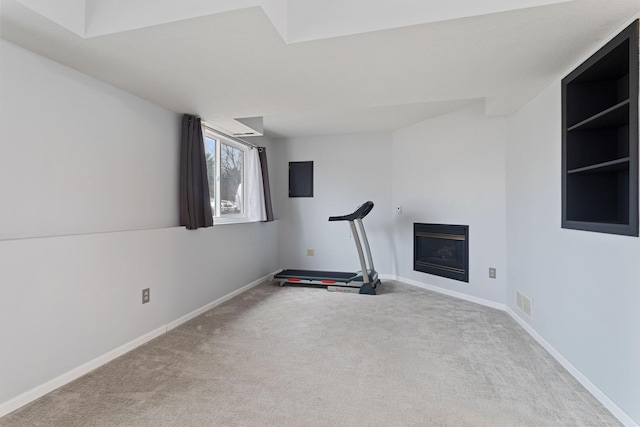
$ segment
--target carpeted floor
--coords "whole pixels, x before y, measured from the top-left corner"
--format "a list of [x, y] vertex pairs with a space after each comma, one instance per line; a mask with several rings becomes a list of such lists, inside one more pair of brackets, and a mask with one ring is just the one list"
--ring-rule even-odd
[[377, 296], [334, 293], [303, 287], [278, 287], [276, 283], [264, 283], [77, 380], [0, 419], [0, 426], [427, 426], [619, 426], [618, 421], [515, 322], [503, 312], [389, 280]]

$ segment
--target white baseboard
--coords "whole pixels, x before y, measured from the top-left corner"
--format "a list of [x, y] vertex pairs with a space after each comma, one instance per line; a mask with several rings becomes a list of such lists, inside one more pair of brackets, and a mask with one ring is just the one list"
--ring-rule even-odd
[[557, 361], [608, 410], [626, 427], [639, 427], [639, 424], [635, 421], [625, 412], [573, 365], [559, 352], [541, 336], [522, 318], [514, 311], [507, 307], [505, 311], [533, 338]]
[[111, 361], [157, 337], [220, 304], [244, 292], [273, 277], [278, 271], [276, 271], [236, 290], [176, 320], [143, 335], [111, 351], [65, 373], [45, 383], [23, 393], [14, 398], [0, 404], [0, 417], [4, 416], [68, 383], [77, 379], [86, 374]]
[[281, 270], [278, 270], [255, 281], [236, 290], [188, 314], [183, 316], [176, 320], [167, 324], [167, 330], [171, 330], [188, 321], [223, 303], [236, 296], [252, 288], [265, 281], [270, 279]]
[[492, 301], [480, 298], [422, 283], [408, 279], [391, 275], [380, 275], [380, 277], [389, 280], [395, 280], [439, 293], [504, 311], [508, 314], [557, 361], [608, 410], [626, 427], [640, 427], [639, 423], [635, 421], [573, 365], [559, 352], [550, 344], [545, 340], [523, 319], [515, 312], [505, 304], [496, 303]]
[[69, 371], [43, 384], [25, 392], [10, 400], [0, 404], [0, 417], [14, 411], [27, 404], [64, 385], [79, 378], [84, 375], [134, 349], [166, 332], [166, 326], [163, 326], [133, 340], [103, 355]]
[[[0, 403], [0, 417], [8, 414], [58, 388], [80, 377], [180, 325], [242, 293], [273, 277], [278, 270], [236, 290], [178, 319], [139, 337], [95, 359], [69, 371], [6, 402]], [[598, 400], [626, 427], [639, 427], [639, 425], [604, 393], [545, 340], [524, 320], [504, 304], [499, 303], [411, 280], [391, 275], [379, 275], [380, 279], [391, 280], [397, 280], [418, 287], [504, 311], [508, 314], [553, 357], [582, 385]]]
[[508, 307], [504, 304], [477, 297], [431, 285], [405, 278], [394, 276], [389, 276], [385, 275], [387, 279], [396, 280], [418, 287], [460, 299], [478, 304], [503, 311]]

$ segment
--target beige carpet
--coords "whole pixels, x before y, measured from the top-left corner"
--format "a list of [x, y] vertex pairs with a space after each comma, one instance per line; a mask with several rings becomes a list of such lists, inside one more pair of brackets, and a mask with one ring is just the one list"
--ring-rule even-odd
[[620, 423], [580, 385], [505, 313], [389, 280], [378, 296], [332, 293], [319, 289], [277, 286], [275, 282], [262, 284], [89, 374], [0, 419], [0, 426], [454, 426], [614, 426]]

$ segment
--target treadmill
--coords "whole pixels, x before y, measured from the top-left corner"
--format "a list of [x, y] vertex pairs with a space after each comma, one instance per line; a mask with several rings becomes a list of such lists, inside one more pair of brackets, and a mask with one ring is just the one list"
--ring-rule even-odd
[[[301, 285], [325, 287], [328, 291], [339, 292], [345, 292], [374, 295], [381, 284], [377, 273], [374, 268], [371, 252], [362, 220], [372, 209], [374, 205], [372, 201], [367, 201], [350, 214], [341, 216], [330, 216], [328, 221], [348, 221], [356, 246], [360, 262], [361, 270], [356, 272], [317, 271], [288, 269], [274, 275], [274, 279], [281, 280], [280, 286], [289, 285]], [[358, 228], [362, 236], [362, 244], [359, 236]], [[368, 262], [368, 269], [365, 260], [365, 251]]]

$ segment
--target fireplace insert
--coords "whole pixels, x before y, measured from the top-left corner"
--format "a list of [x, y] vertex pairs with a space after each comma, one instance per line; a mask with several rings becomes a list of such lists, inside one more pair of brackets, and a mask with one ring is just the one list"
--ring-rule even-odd
[[469, 237], [469, 227], [465, 225], [454, 225], [436, 224], [414, 223], [414, 270], [422, 272], [465, 282], [469, 281], [468, 247]]

